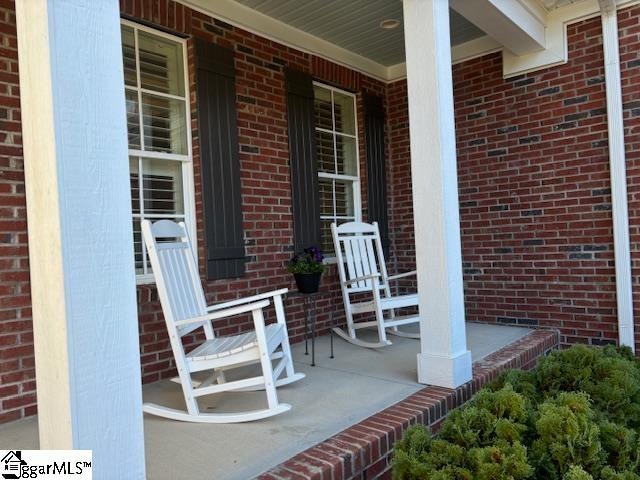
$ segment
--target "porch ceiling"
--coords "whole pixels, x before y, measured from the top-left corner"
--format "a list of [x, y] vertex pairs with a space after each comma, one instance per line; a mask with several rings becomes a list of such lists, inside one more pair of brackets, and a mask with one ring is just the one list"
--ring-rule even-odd
[[[395, 29], [387, 30], [380, 28], [380, 21], [388, 19], [396, 19], [402, 21], [402, 2], [397, 0], [234, 0], [236, 2], [324, 40], [386, 66], [392, 66], [405, 61], [403, 29], [401, 25]], [[450, 26], [453, 46], [484, 36], [486, 34], [454, 11], [450, 11]]]

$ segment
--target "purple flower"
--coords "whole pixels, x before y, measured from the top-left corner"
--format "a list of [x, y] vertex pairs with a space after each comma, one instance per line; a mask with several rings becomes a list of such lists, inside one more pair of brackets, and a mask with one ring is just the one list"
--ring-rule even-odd
[[325, 265], [323, 263], [324, 256], [319, 248], [313, 245], [303, 249], [303, 251], [294, 255], [291, 259], [289, 266], [287, 267], [288, 271], [295, 274], [298, 273], [320, 273], [325, 269]]
[[303, 249], [303, 254], [295, 254], [291, 261], [292, 264], [305, 263], [313, 264], [314, 263], [322, 263], [324, 256], [319, 248], [315, 246], [311, 246]]

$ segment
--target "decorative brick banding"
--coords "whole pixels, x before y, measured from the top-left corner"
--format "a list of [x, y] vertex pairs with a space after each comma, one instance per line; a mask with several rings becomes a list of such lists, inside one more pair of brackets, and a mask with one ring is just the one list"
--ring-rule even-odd
[[429, 386], [409, 396], [400, 402], [377, 413], [361, 422], [306, 450], [259, 476], [259, 480], [365, 480], [390, 478], [393, 446], [410, 425], [418, 423], [430, 426], [433, 431], [437, 430], [450, 411], [468, 401], [475, 393], [505, 370], [511, 368], [532, 369], [539, 358], [558, 346], [559, 338], [557, 331], [537, 330], [473, 364], [473, 380], [454, 390]]

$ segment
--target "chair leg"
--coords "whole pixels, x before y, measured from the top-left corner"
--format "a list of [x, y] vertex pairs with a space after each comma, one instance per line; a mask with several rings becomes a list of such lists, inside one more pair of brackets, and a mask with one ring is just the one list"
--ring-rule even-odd
[[292, 377], [296, 374], [293, 366], [291, 350], [286, 325], [284, 309], [282, 298], [279, 294], [273, 298], [275, 309], [277, 322], [283, 325], [283, 337], [281, 343], [282, 352], [285, 358], [286, 364], [285, 368], [287, 377]]
[[356, 339], [356, 331], [354, 327], [353, 315], [350, 309], [349, 308], [346, 312], [345, 317], [346, 315], [348, 333], [351, 338]]
[[377, 319], [378, 317], [378, 324], [377, 326], [379, 338], [380, 343], [390, 343], [387, 339], [386, 330], [384, 326], [384, 318], [382, 317], [382, 313], [381, 311], [379, 316], [377, 311], [376, 314]]
[[[395, 320], [395, 312], [392, 308], [390, 311], [389, 309], [389, 320], [391, 321]], [[392, 326], [394, 327], [391, 327], [392, 334], [396, 334], [399, 331], [397, 326]], [[389, 331], [388, 329], [387, 331]]]
[[273, 370], [272, 361], [267, 348], [264, 326], [264, 319], [262, 310], [253, 310], [252, 313], [254, 324], [256, 327], [256, 335], [260, 352], [260, 359], [269, 409], [274, 409], [278, 407], [278, 402], [274, 376], [273, 375]]
[[191, 377], [191, 375], [182, 368], [178, 367], [178, 371], [181, 382], [182, 388], [187, 409], [189, 415], [196, 416], [200, 414], [199, 407], [196, 398], [193, 394], [193, 387]]
[[376, 315], [378, 333], [379, 337], [379, 342], [385, 344], [389, 343], [387, 339], [386, 332], [384, 314], [381, 307], [380, 296], [378, 288], [374, 288], [373, 295], [374, 299], [375, 317]]
[[[392, 309], [388, 310], [388, 319], [391, 321], [395, 320], [395, 309]], [[389, 287], [388, 284], [385, 290], [385, 294], [386, 298], [390, 298], [391, 296], [391, 292]], [[398, 331], [398, 328], [399, 327], [395, 326], [391, 328], [391, 332], [388, 332], [395, 335]], [[387, 331], [389, 331], [388, 328]]]

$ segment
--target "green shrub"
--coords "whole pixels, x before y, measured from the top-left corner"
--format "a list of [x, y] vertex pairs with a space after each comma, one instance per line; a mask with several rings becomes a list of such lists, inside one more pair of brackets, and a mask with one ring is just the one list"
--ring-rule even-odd
[[563, 480], [593, 480], [593, 477], [588, 473], [584, 471], [581, 467], [577, 466], [571, 466], [566, 474], [563, 478]]
[[473, 475], [464, 467], [467, 463], [467, 454], [464, 448], [440, 439], [433, 439], [427, 428], [419, 425], [410, 428], [403, 439], [396, 443], [394, 453], [394, 462], [393, 479], [421, 479], [430, 478], [444, 480], [473, 480]]
[[436, 437], [432, 437], [424, 426], [410, 427], [403, 439], [396, 444], [393, 465], [393, 479], [398, 480], [426, 479], [441, 480], [506, 480], [532, 479], [565, 480], [640, 480], [640, 363], [629, 349], [609, 347], [601, 349], [579, 346], [555, 352], [542, 360], [533, 372], [513, 370], [506, 372], [475, 396], [463, 407], [452, 411]]
[[495, 391], [502, 389], [507, 384], [511, 385], [514, 391], [537, 403], [541, 397], [539, 392], [535, 373], [531, 371], [515, 370], [507, 370], [494, 381], [489, 384], [486, 388], [490, 390]]
[[633, 471], [638, 471], [640, 464], [640, 443], [637, 432], [620, 425], [607, 421], [603, 421], [600, 425], [600, 437], [606, 456], [606, 463], [617, 470], [631, 469]]
[[640, 480], [640, 476], [632, 471], [626, 470], [622, 472], [617, 472], [609, 467], [605, 467], [602, 472], [601, 480]]
[[517, 442], [511, 444], [504, 442], [500, 442], [496, 445], [473, 449], [469, 453], [474, 475], [473, 479], [482, 480], [510, 479], [515, 480], [530, 478], [534, 471], [527, 461], [527, 450], [521, 443]]
[[520, 441], [527, 428], [525, 424], [529, 416], [529, 406], [525, 397], [514, 391], [508, 383], [502, 389], [495, 391], [486, 389], [481, 391], [471, 400], [466, 408], [454, 410], [450, 415], [450, 421], [444, 423], [439, 437], [468, 449], [476, 447], [490, 446], [498, 440], [503, 440], [509, 443]]
[[556, 351], [540, 361], [535, 371], [537, 386], [546, 397], [565, 391], [581, 391], [587, 393], [593, 402], [595, 410], [611, 421], [634, 428], [640, 428], [640, 370], [638, 362], [632, 355], [628, 348], [617, 348], [610, 346], [603, 349], [596, 349], [583, 346], [576, 346], [571, 349]]
[[589, 397], [584, 393], [562, 392], [558, 396], [548, 400], [539, 407], [535, 424], [537, 439], [532, 443], [530, 459], [538, 473], [551, 480], [562, 479], [574, 465], [579, 466], [593, 473], [599, 473], [604, 462], [604, 454], [600, 441], [600, 430], [594, 419], [594, 415], [591, 409]]

